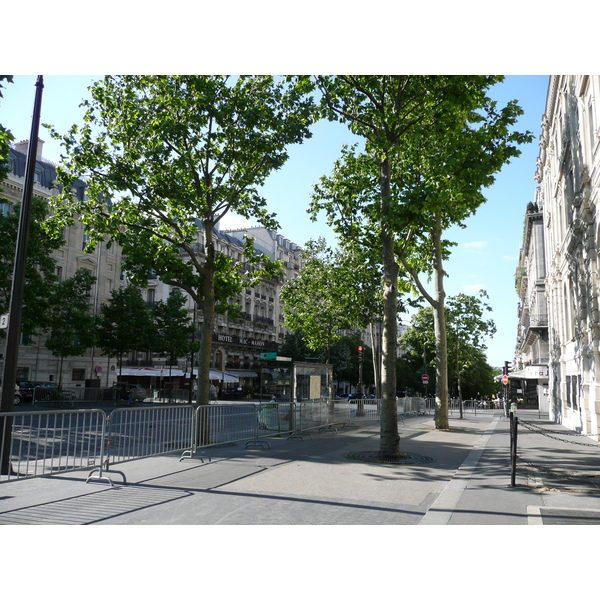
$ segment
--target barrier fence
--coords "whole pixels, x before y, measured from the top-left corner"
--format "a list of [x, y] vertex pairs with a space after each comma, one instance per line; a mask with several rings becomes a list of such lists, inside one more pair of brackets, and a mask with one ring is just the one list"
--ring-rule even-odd
[[[290, 439], [315, 430], [337, 431], [337, 427], [356, 426], [378, 420], [380, 415], [380, 399], [355, 402], [321, 401], [293, 403], [272, 402], [266, 403], [217, 403], [197, 407], [191, 404], [120, 407], [109, 412], [99, 409], [83, 409], [0, 413], [0, 463], [2, 467], [0, 482], [27, 477], [44, 476], [78, 470], [91, 469], [86, 481], [100, 480], [112, 484], [111, 476], [118, 473], [125, 483], [125, 474], [112, 468], [124, 462], [176, 452], [182, 453], [180, 460], [193, 457], [196, 451], [225, 443], [246, 442], [246, 446], [257, 445], [269, 447], [268, 437], [285, 435]], [[422, 399], [406, 398], [398, 401], [398, 417], [430, 411]]]

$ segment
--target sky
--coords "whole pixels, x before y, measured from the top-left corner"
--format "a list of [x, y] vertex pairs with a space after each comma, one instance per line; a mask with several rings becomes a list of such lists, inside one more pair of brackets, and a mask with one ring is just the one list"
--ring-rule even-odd
[[[493, 366], [501, 366], [505, 360], [513, 361], [517, 330], [517, 300], [514, 278], [523, 231], [523, 222], [527, 203], [533, 200], [536, 185], [534, 177], [541, 120], [544, 111], [548, 82], [547, 75], [507, 76], [504, 82], [492, 88], [490, 95], [502, 105], [515, 98], [524, 111], [516, 127], [520, 131], [532, 131], [535, 141], [521, 148], [523, 154], [501, 169], [493, 186], [484, 191], [487, 201], [465, 224], [466, 229], [454, 228], [446, 233], [447, 237], [457, 243], [447, 264], [446, 292], [448, 296], [464, 293], [474, 294], [481, 289], [487, 291], [493, 312], [488, 314], [496, 324], [497, 332], [493, 338], [486, 341], [488, 362]], [[313, 136], [302, 144], [290, 147], [288, 160], [282, 168], [270, 176], [263, 190], [270, 211], [275, 212], [280, 225], [279, 233], [303, 247], [309, 239], [323, 236], [334, 245], [335, 236], [325, 223], [324, 214], [314, 224], [307, 212], [313, 184], [323, 175], [329, 174], [343, 144], [352, 142], [353, 138], [344, 125], [322, 121], [313, 127]], [[73, 123], [80, 123], [83, 110], [79, 106], [95, 76], [76, 75], [45, 75], [41, 115], [40, 139], [44, 140], [43, 157], [59, 163], [61, 148], [50, 136], [44, 124], [51, 125], [61, 132], [66, 132]], [[12, 84], [6, 84], [0, 106], [0, 122], [12, 131], [16, 141], [29, 139], [35, 92], [36, 75], [16, 75]], [[223, 228], [233, 228], [250, 224], [242, 219], [233, 216], [223, 223]], [[402, 323], [407, 324], [411, 316], [402, 315]]]
[[[516, 98], [525, 112], [516, 128], [534, 132], [534, 142], [521, 148], [522, 154], [501, 170], [494, 185], [485, 191], [487, 201], [466, 223], [466, 229], [453, 229], [447, 233], [457, 244], [447, 265], [446, 292], [449, 296], [486, 289], [497, 329], [494, 338], [486, 341], [488, 361], [494, 367], [513, 360], [517, 333], [517, 298], [514, 282], [526, 206], [534, 197], [534, 176], [549, 73], [589, 73], [596, 70], [593, 19], [579, 22], [577, 32], [570, 34], [549, 11], [539, 10], [539, 1], [508, 0], [500, 6], [468, 0], [451, 3], [435, 1], [412, 7], [402, 3], [384, 3], [386, 11], [349, 11], [346, 4], [336, 0], [305, 1], [301, 10], [281, 9], [281, 4], [266, 0], [256, 3], [230, 2], [224, 15], [218, 6], [172, 0], [169, 11], [137, 11], [138, 2], [125, 3], [106, 0], [101, 11], [66, 0], [53, 3], [52, 22], [61, 26], [49, 31], [46, 19], [31, 19], [25, 28], [10, 27], [3, 32], [3, 42], [11, 50], [3, 55], [3, 71], [15, 74], [15, 83], [7, 85], [0, 106], [0, 122], [11, 129], [17, 140], [29, 138], [35, 89], [35, 73], [45, 73], [42, 119], [62, 132], [80, 120], [83, 111], [78, 106], [94, 76], [86, 73], [390, 73], [441, 74], [508, 73], [505, 82], [493, 88], [491, 95], [502, 103]], [[314, 224], [306, 213], [313, 184], [323, 175], [329, 174], [343, 144], [352, 140], [344, 125], [321, 122], [313, 128], [313, 138], [290, 148], [288, 162], [269, 179], [264, 189], [270, 211], [277, 213], [281, 234], [299, 245], [319, 236], [335, 240], [322, 218]], [[58, 163], [59, 149], [42, 127], [40, 137], [45, 140], [43, 156]], [[21, 6], [13, 3], [4, 8], [6, 22], [16, 22], [23, 14]], [[223, 28], [200, 25], [226, 16]], [[562, 44], [539, 44], [542, 34], [545, 40], [559, 36]], [[583, 0], [573, 0], [569, 7], [577, 11]], [[224, 225], [232, 227], [245, 224], [233, 219]]]

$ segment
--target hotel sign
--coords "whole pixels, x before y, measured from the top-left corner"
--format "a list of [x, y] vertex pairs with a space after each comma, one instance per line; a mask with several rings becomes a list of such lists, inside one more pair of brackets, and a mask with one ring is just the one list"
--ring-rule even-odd
[[259, 348], [265, 348], [268, 343], [264, 340], [258, 340], [251, 338], [235, 336], [236, 335], [220, 334], [216, 334], [213, 336], [213, 340], [222, 343], [227, 343], [244, 345]]

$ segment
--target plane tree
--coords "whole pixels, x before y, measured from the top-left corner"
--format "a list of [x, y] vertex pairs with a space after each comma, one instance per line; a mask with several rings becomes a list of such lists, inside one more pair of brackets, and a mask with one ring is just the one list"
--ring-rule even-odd
[[[345, 147], [331, 174], [322, 178], [315, 187], [311, 207], [314, 215], [324, 210], [330, 224], [344, 242], [361, 243], [379, 252], [383, 274], [384, 339], [383, 346], [383, 402], [381, 416], [380, 454], [396, 458], [400, 452], [395, 398], [398, 288], [401, 266], [419, 292], [434, 309], [436, 344], [436, 399], [435, 426], [443, 430], [448, 427], [448, 371], [445, 317], [444, 260], [448, 257], [449, 247], [442, 234], [450, 225], [461, 224], [485, 199], [481, 190], [494, 182], [494, 175], [510, 158], [519, 155], [518, 145], [531, 139], [530, 135], [510, 130], [522, 111], [514, 100], [501, 109], [487, 96], [487, 90], [503, 78], [496, 76], [375, 76], [319, 76], [314, 79], [322, 95], [322, 109], [328, 118], [346, 123], [351, 131], [364, 139], [364, 147]], [[430, 294], [421, 279], [423, 273], [433, 279], [433, 290]]]
[[45, 346], [51, 351], [53, 355], [59, 357], [59, 371], [58, 386], [62, 387], [63, 362], [65, 357], [83, 355], [87, 349], [95, 345], [95, 320], [90, 301], [92, 287], [96, 279], [88, 269], [78, 269], [72, 277], [58, 283], [49, 298], [49, 306], [48, 315], [49, 323], [48, 334], [45, 341]]
[[485, 318], [486, 313], [492, 312], [485, 300], [489, 297], [483, 289], [476, 295], [472, 295], [461, 293], [455, 296], [448, 298], [446, 314], [449, 330], [449, 342], [455, 362], [458, 393], [461, 419], [463, 415], [462, 408], [463, 390], [462, 381], [465, 373], [479, 362], [481, 353], [486, 349], [485, 338], [493, 336], [496, 332], [496, 326], [493, 320]]
[[[8, 173], [10, 168], [8, 163], [8, 159], [10, 144], [14, 139], [14, 137], [12, 133], [0, 123], [0, 180], [1, 182]], [[13, 83], [13, 76], [7, 75], [0, 75], [0, 100], [3, 96], [2, 89], [4, 86], [3, 80], [9, 83]]]
[[[56, 284], [56, 261], [52, 253], [63, 245], [63, 239], [49, 236], [40, 224], [48, 217], [48, 208], [46, 200], [33, 195], [31, 207], [31, 221], [25, 274], [23, 308], [21, 325], [23, 333], [33, 335], [48, 327], [48, 300]], [[0, 313], [8, 312], [10, 306], [15, 254], [19, 224], [21, 202], [10, 206], [5, 215], [0, 212]], [[5, 337], [5, 330], [0, 329], [0, 337]]]
[[[215, 228], [228, 212], [236, 213], [272, 230], [277, 228], [276, 216], [268, 212], [260, 190], [267, 177], [287, 161], [287, 147], [310, 136], [310, 126], [314, 119], [314, 104], [306, 81], [266, 76], [108, 76], [93, 85], [82, 126], [74, 125], [66, 135], [52, 134], [63, 142], [64, 153], [57, 174], [63, 190], [55, 205], [57, 228], [78, 214], [90, 235], [90, 250], [99, 239], [108, 238], [123, 246], [124, 268], [135, 283], [143, 286], [149, 272], [154, 271], [163, 282], [188, 292], [200, 310], [200, 334], [198, 403], [209, 403], [209, 377], [213, 328], [216, 311], [227, 311], [227, 299], [238, 294], [245, 286], [254, 286], [266, 276], [275, 277], [280, 264], [254, 253], [251, 239], [245, 240], [243, 261], [239, 263], [215, 248]], [[85, 178], [88, 184], [85, 201], [79, 203], [68, 191], [73, 178]]]
[[368, 261], [366, 255], [358, 249], [347, 249], [343, 252], [339, 249], [331, 249], [323, 237], [316, 240], [309, 240], [302, 254], [303, 262], [302, 270], [296, 278], [285, 283], [281, 292], [286, 327], [292, 330], [301, 329], [308, 347], [313, 351], [325, 350], [325, 361], [329, 363], [332, 344], [341, 338], [346, 330], [366, 327], [373, 317], [379, 313], [380, 307], [379, 269], [377, 264]]

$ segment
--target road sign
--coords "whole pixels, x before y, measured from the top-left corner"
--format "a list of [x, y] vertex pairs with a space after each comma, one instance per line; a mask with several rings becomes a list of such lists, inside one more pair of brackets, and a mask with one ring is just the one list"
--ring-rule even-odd
[[502, 378], [502, 383], [505, 385], [509, 384], [508, 383], [508, 376], [506, 375], [505, 374]]
[[428, 384], [429, 380], [429, 376], [427, 374], [423, 374], [422, 376], [422, 380], [423, 384]]
[[9, 314], [3, 314], [1, 315], [0, 316], [0, 329], [4, 329], [8, 328], [9, 320]]

